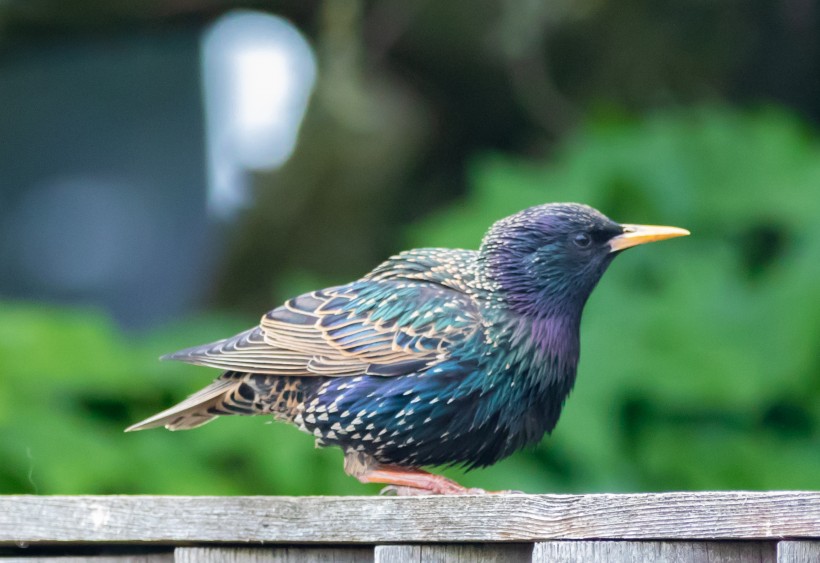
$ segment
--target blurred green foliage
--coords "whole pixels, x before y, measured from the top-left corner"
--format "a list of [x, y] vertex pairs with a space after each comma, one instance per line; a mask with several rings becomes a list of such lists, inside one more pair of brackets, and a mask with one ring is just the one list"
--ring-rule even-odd
[[[661, 113], [641, 120], [604, 115], [569, 138], [546, 164], [491, 154], [474, 160], [471, 189], [463, 200], [410, 227], [406, 246], [476, 246], [485, 230], [495, 220], [528, 206], [549, 201], [582, 201], [623, 222], [671, 224], [691, 229], [693, 237], [629, 251], [617, 259], [588, 303], [582, 329], [583, 349], [579, 380], [556, 431], [535, 450], [522, 452], [489, 469], [469, 473], [447, 472], [469, 485], [534, 492], [816, 488], [820, 485], [820, 242], [817, 232], [820, 202], [820, 143], [793, 117], [773, 109], [744, 113], [718, 108]], [[162, 430], [123, 435], [123, 427], [172, 404], [205, 384], [214, 371], [155, 361], [161, 353], [226, 336], [254, 323], [255, 319], [209, 316], [143, 336], [123, 335], [98, 314], [3, 302], [0, 321], [0, 493], [347, 494], [374, 491], [343, 475], [340, 451], [314, 449], [312, 438], [282, 424], [266, 424], [263, 418], [228, 417], [191, 432], [172, 433]], [[302, 272], [289, 273], [293, 291], [310, 289]]]

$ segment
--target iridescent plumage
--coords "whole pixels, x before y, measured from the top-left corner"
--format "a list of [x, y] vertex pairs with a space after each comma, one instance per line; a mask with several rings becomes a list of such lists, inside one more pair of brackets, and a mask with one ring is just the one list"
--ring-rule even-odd
[[[162, 426], [174, 430], [196, 427], [221, 414], [269, 414], [314, 435], [319, 446], [339, 445], [346, 453], [346, 469], [364, 481], [386, 482], [429, 492], [460, 492], [457, 485], [440, 487], [442, 477], [393, 479], [393, 475], [418, 475], [421, 466], [458, 464], [470, 467], [487, 466], [534, 442], [553, 429], [574, 382], [579, 356], [579, 329], [583, 304], [614, 256], [625, 237], [637, 238], [630, 226], [619, 225], [589, 207], [576, 204], [551, 204], [530, 208], [496, 223], [485, 237], [479, 250], [417, 249], [395, 255], [360, 280], [296, 297], [266, 314], [258, 326], [231, 338], [177, 352], [166, 358], [227, 370], [217, 381], [185, 401], [128, 429], [133, 430]], [[682, 230], [655, 236], [653, 240], [686, 234]]]

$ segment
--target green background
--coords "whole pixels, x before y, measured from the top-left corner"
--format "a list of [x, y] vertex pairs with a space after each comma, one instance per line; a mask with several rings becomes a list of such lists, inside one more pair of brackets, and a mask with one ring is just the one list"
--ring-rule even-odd
[[[185, 397], [218, 375], [213, 370], [156, 361], [162, 353], [228, 336], [255, 324], [261, 314], [288, 296], [362, 275], [390, 253], [417, 246], [476, 247], [491, 222], [530, 205], [553, 201], [581, 201], [622, 222], [664, 224], [690, 228], [692, 237], [630, 250], [614, 262], [587, 305], [582, 327], [582, 356], [578, 382], [553, 435], [491, 468], [467, 473], [446, 471], [469, 486], [537, 492], [647, 491], [722, 489], [818, 489], [820, 479], [820, 143], [813, 122], [814, 105], [769, 88], [777, 79], [751, 73], [771, 68], [760, 52], [775, 32], [764, 25], [766, 13], [737, 16], [697, 4], [652, 6], [587, 2], [584, 13], [565, 6], [528, 15], [495, 2], [473, 11], [456, 1], [448, 9], [417, 4], [407, 33], [381, 65], [362, 55], [358, 99], [383, 104], [384, 118], [373, 131], [352, 133], [340, 125], [329, 128], [321, 66], [334, 56], [322, 50], [335, 10], [318, 2], [309, 10], [272, 2], [270, 10], [287, 14], [320, 46], [320, 79], [294, 160], [278, 172], [256, 178], [257, 204], [222, 231], [227, 244], [209, 295], [194, 314], [141, 332], [121, 329], [100, 310], [35, 302], [0, 301], [0, 493], [79, 494], [360, 494], [378, 491], [344, 475], [340, 451], [314, 449], [312, 437], [262, 417], [227, 417], [190, 432], [149, 431], [124, 435], [123, 428]], [[545, 117], [504, 71], [509, 61], [545, 68], [564, 100], [542, 96]], [[118, 28], [111, 23], [142, 18], [121, 6], [100, 23], [90, 18], [93, 2], [54, 32], [62, 37]], [[374, 87], [384, 69], [415, 69], [416, 99], [397, 95], [398, 86]], [[285, 228], [275, 221], [282, 200], [303, 184], [311, 187]], [[374, 46], [361, 26], [343, 29], [365, 53]], [[501, 36], [491, 34], [489, 5], [502, 12]], [[497, 37], [490, 62], [475, 46]], [[11, 19], [19, 36], [32, 32], [32, 22]], [[364, 22], [375, 8], [363, 2], [354, 13]], [[402, 130], [410, 114], [426, 117]], [[794, 89], [809, 98], [812, 88]]]

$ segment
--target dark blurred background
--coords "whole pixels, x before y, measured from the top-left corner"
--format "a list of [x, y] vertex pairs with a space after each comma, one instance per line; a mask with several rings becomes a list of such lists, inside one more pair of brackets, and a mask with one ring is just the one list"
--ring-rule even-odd
[[391, 254], [412, 246], [476, 246], [492, 221], [530, 205], [553, 201], [585, 201], [619, 221], [679, 225], [694, 232], [689, 239], [629, 252], [615, 263], [586, 307], [580, 379], [554, 435], [488, 470], [450, 474], [472, 486], [547, 492], [818, 488], [820, 484], [820, 92], [820, 6], [817, 1], [453, 0], [320, 1], [118, 0], [4, 0], [0, 10], [0, 493], [347, 494], [374, 491], [343, 474], [340, 451], [314, 449], [312, 437], [262, 418], [226, 418], [192, 432], [122, 434], [122, 428], [183, 398], [217, 375], [208, 369], [157, 362], [161, 353], [227, 336], [254, 324], [262, 313], [296, 293], [357, 278]]

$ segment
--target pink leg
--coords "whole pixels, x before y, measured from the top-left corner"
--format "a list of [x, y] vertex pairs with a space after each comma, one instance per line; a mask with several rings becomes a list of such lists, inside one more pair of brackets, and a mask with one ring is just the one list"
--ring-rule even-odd
[[398, 496], [437, 495], [495, 494], [514, 493], [519, 491], [504, 491], [490, 492], [477, 488], [467, 488], [446, 477], [429, 473], [420, 469], [389, 465], [382, 465], [370, 456], [351, 451], [345, 455], [345, 471], [363, 483], [382, 483], [388, 485], [380, 493], [392, 493]]
[[418, 490], [424, 494], [479, 494], [485, 491], [478, 489], [468, 489], [449, 479], [420, 470], [387, 466], [383, 466], [368, 471], [358, 478], [362, 483], [383, 483], [395, 486], [395, 491], [400, 494], [400, 488], [405, 487]]

